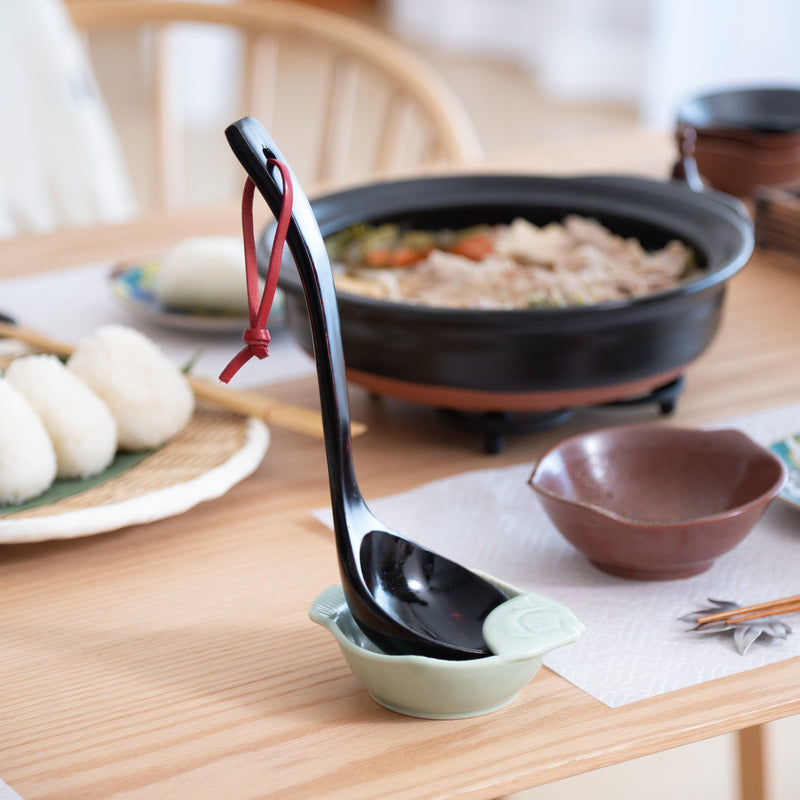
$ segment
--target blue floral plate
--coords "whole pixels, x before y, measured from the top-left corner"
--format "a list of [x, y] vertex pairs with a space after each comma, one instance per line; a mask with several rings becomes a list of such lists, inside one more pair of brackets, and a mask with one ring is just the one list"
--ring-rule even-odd
[[198, 331], [227, 333], [240, 332], [250, 326], [247, 317], [222, 313], [215, 313], [203, 310], [186, 310], [167, 307], [158, 300], [154, 291], [155, 282], [159, 267], [154, 261], [140, 264], [126, 264], [115, 266], [110, 275], [110, 290], [115, 301], [127, 310], [154, 323], [173, 328]]
[[788, 478], [785, 486], [778, 496], [780, 500], [800, 510], [800, 432], [787, 437], [771, 445], [770, 449], [782, 459], [788, 468]]

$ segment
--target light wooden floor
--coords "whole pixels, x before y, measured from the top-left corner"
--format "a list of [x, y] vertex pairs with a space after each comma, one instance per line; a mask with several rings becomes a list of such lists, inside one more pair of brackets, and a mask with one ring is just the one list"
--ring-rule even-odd
[[636, 110], [628, 107], [601, 105], [591, 106], [560, 103], [544, 95], [539, 89], [533, 76], [513, 65], [489, 59], [478, 59], [421, 51], [428, 61], [432, 63], [457, 93], [470, 114], [485, 152], [487, 156], [520, 149], [535, 143], [579, 139], [594, 133], [630, 126], [636, 119]]

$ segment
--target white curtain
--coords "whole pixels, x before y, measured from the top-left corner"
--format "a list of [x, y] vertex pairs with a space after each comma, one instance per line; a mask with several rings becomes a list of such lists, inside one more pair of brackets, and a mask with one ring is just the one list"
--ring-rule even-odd
[[116, 136], [101, 98], [80, 41], [60, 0], [1, 0], [0, 5], [0, 108], [3, 114], [0, 129], [0, 238], [27, 232], [42, 232], [64, 226], [119, 221], [135, 213], [136, 206]]

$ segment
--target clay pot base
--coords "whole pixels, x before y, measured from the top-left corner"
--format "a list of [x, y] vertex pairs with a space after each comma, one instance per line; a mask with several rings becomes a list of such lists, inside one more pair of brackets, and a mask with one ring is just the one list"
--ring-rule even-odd
[[354, 369], [347, 369], [347, 379], [376, 394], [393, 397], [422, 405], [466, 411], [484, 412], [501, 411], [552, 411], [557, 409], [595, 405], [645, 396], [678, 379], [684, 369], [684, 365], [675, 369], [635, 381], [600, 386], [553, 391], [527, 392], [497, 392], [413, 383], [377, 375]]

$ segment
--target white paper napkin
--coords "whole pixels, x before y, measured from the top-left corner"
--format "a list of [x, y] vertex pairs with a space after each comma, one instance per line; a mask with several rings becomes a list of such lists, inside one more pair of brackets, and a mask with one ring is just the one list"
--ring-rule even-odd
[[[776, 501], [752, 533], [737, 548], [720, 558], [708, 572], [691, 578], [664, 582], [642, 582], [609, 576], [594, 567], [558, 533], [545, 514], [535, 493], [527, 484], [533, 464], [475, 471], [436, 481], [401, 494], [368, 501], [373, 512], [388, 525], [425, 546], [466, 565], [486, 571], [521, 588], [547, 595], [569, 606], [587, 628], [582, 641], [547, 654], [543, 663], [610, 708], [800, 655], [800, 617], [786, 619], [798, 629], [785, 640], [759, 640], [740, 656], [730, 634], [701, 635], [686, 632], [690, 626], [677, 618], [707, 606], [707, 598], [731, 600], [744, 605], [800, 593], [800, 512]], [[800, 404], [723, 421], [710, 427], [735, 427], [765, 445], [800, 430]], [[330, 510], [316, 511], [314, 515], [330, 526]]]
[[[174, 363], [183, 366], [199, 354], [193, 368], [193, 374], [215, 380], [223, 368], [242, 346], [241, 332], [222, 334], [174, 330], [154, 324], [116, 305], [110, 294], [108, 279], [112, 264], [102, 263], [19, 278], [0, 280], [0, 312], [10, 315], [19, 323], [65, 342], [76, 344], [101, 325], [115, 323], [129, 325], [138, 329], [157, 343]], [[315, 373], [314, 362], [293, 340], [286, 329], [270, 326], [270, 355], [264, 362], [252, 358], [237, 374], [231, 386], [241, 389], [291, 380]]]
[[0, 800], [23, 800], [23, 798], [10, 787], [4, 781], [0, 780]]

